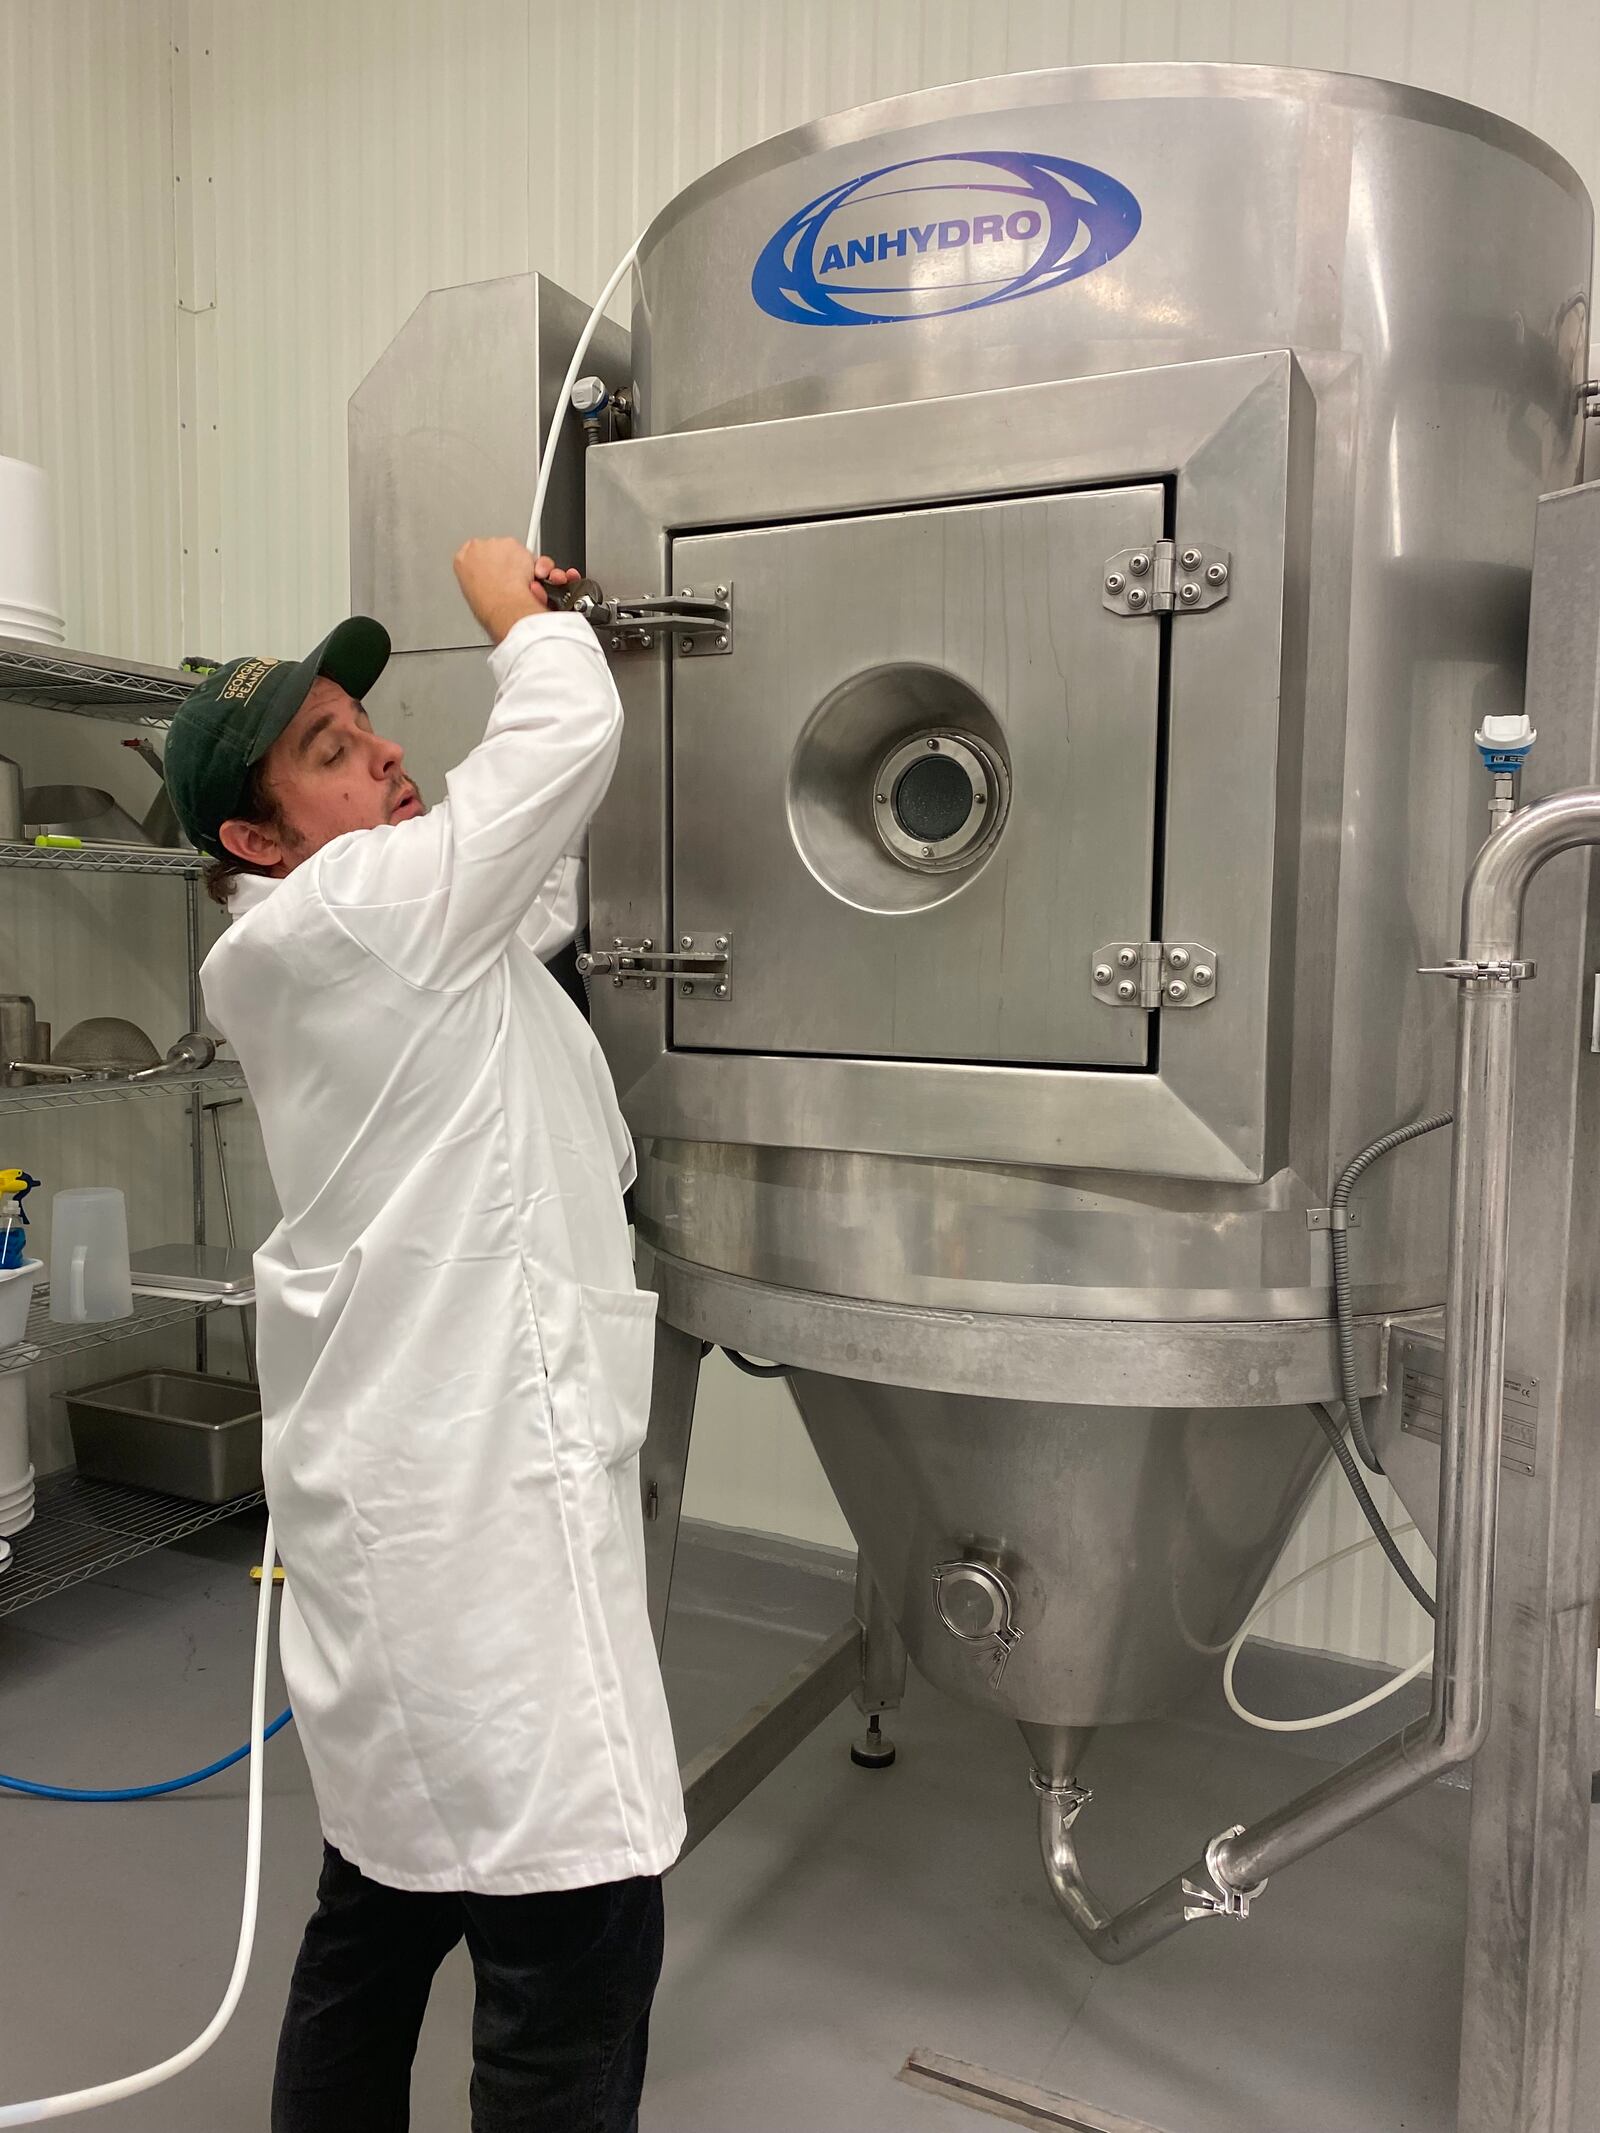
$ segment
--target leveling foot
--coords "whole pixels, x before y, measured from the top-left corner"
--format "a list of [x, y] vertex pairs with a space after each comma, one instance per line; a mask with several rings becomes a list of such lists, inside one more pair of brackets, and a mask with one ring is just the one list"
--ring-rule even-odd
[[875, 1714], [869, 1718], [867, 1733], [851, 1744], [850, 1753], [852, 1762], [859, 1767], [870, 1769], [884, 1769], [895, 1763], [897, 1752], [895, 1745], [882, 1736], [879, 1716]]

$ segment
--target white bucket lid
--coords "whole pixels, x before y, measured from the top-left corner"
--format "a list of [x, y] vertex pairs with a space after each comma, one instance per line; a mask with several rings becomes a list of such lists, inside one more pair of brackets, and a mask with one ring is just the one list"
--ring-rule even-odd
[[0, 634], [22, 640], [58, 646], [65, 645], [66, 633], [64, 618], [40, 609], [22, 609], [0, 602]]

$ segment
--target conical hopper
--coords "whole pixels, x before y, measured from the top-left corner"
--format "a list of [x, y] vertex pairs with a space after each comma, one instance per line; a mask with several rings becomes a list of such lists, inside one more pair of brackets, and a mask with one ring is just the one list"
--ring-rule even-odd
[[1082, 1728], [1159, 1716], [1180, 1705], [1218, 1665], [1217, 1655], [1259, 1593], [1327, 1454], [1324, 1440], [1304, 1408], [1156, 1409], [1051, 1405], [938, 1393], [797, 1371], [791, 1380], [806, 1426], [846, 1517], [920, 1671], [943, 1690], [1035, 1726]]

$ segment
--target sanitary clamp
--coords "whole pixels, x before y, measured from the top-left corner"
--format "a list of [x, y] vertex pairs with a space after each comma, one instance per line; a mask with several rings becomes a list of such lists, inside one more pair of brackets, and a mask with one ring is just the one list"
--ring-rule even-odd
[[1091, 1803], [1094, 1797], [1093, 1791], [1070, 1780], [1058, 1784], [1035, 1768], [1030, 1773], [1030, 1785], [1035, 1794], [1049, 1797], [1056, 1801], [1060, 1820], [1058, 1825], [1064, 1830], [1070, 1830], [1085, 1807]]
[[1244, 1833], [1244, 1825], [1236, 1825], [1212, 1839], [1206, 1850], [1206, 1866], [1214, 1885], [1207, 1887], [1185, 1879], [1181, 1886], [1185, 1899], [1184, 1918], [1187, 1923], [1213, 1916], [1228, 1917], [1242, 1922], [1248, 1917], [1251, 1903], [1265, 1891], [1268, 1882], [1264, 1879], [1243, 1888], [1235, 1888], [1221, 1872], [1217, 1856], [1221, 1845]]

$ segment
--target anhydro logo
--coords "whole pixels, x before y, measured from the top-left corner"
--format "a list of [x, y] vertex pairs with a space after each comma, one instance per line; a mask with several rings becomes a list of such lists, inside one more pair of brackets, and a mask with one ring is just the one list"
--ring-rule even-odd
[[1140, 228], [1141, 210], [1133, 194], [1115, 179], [1087, 165], [1041, 154], [994, 150], [918, 158], [853, 177], [808, 204], [785, 222], [764, 246], [752, 273], [752, 295], [764, 311], [788, 323], [835, 326], [901, 322], [975, 310], [1058, 287], [1100, 267], [1124, 250]]

